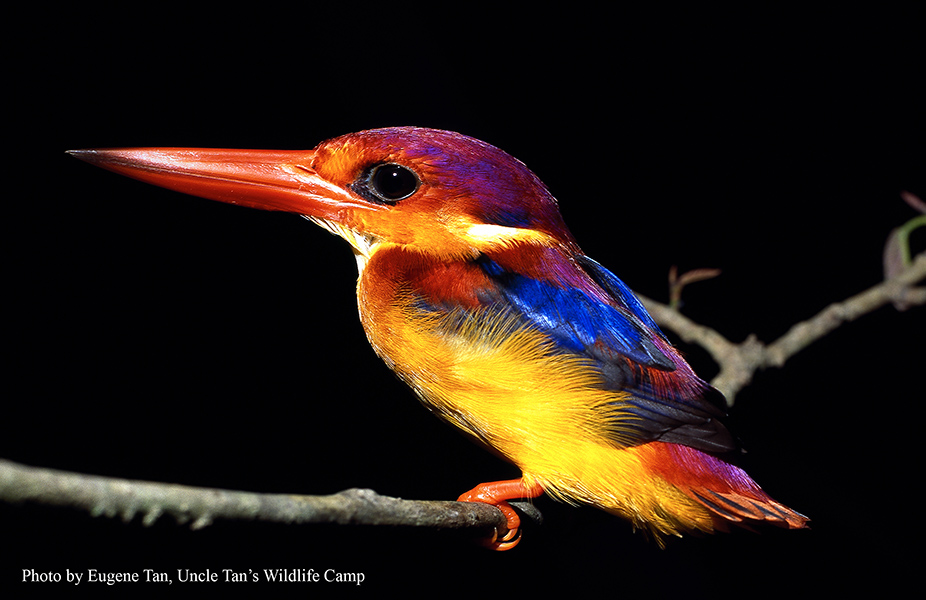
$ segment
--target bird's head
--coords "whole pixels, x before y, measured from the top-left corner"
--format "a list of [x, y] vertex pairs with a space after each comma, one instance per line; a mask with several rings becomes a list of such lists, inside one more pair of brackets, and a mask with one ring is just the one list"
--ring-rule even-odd
[[366, 130], [329, 140], [308, 151], [284, 151], [183, 148], [143, 148], [71, 151], [79, 158], [133, 178], [205, 198], [262, 209], [300, 213], [346, 239], [364, 260], [382, 243], [400, 245], [437, 256], [459, 258], [518, 243], [575, 244], [560, 215], [557, 204], [542, 182], [523, 164], [501, 150], [473, 138], [446, 131], [409, 127]]

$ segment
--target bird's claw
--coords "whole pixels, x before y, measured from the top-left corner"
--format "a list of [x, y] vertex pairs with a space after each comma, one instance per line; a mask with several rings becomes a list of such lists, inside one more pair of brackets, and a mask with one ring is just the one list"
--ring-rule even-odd
[[520, 541], [521, 537], [520, 528], [521, 522], [520, 517], [505, 499], [510, 498], [535, 497], [541, 493], [542, 489], [538, 486], [525, 487], [521, 480], [508, 481], [483, 484], [461, 495], [457, 500], [463, 502], [478, 502], [493, 505], [501, 511], [505, 517], [506, 522], [504, 527], [497, 527], [491, 538], [483, 540], [483, 545], [498, 552], [513, 549]]
[[521, 538], [521, 533], [519, 528], [509, 529], [504, 530], [504, 535], [500, 535], [503, 529], [497, 527], [490, 538], [483, 538], [480, 543], [484, 546], [495, 551], [504, 551], [509, 550], [517, 546]]
[[521, 539], [520, 522], [520, 518], [511, 506], [506, 502], [502, 501], [497, 504], [493, 504], [497, 508], [505, 515], [506, 521], [505, 526], [496, 528], [491, 537], [483, 540], [482, 544], [488, 548], [497, 551], [504, 551], [509, 550], [517, 546]]

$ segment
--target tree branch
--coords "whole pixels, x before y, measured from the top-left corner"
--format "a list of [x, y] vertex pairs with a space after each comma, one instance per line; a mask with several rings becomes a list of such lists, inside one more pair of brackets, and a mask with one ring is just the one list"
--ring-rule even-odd
[[796, 324], [778, 340], [766, 345], [752, 335], [740, 344], [733, 343], [714, 330], [694, 322], [673, 308], [646, 297], [640, 296], [641, 301], [659, 325], [676, 333], [683, 341], [703, 347], [720, 367], [720, 371], [711, 383], [726, 395], [728, 404], [732, 406], [737, 393], [749, 384], [757, 371], [769, 367], [782, 367], [788, 359], [846, 322], [850, 322], [891, 302], [900, 309], [926, 304], [926, 288], [918, 288], [914, 285], [926, 277], [926, 252], [918, 254], [910, 265], [888, 279], [844, 301], [831, 304], [812, 318]]
[[[34, 502], [42, 505], [75, 508], [95, 516], [120, 517], [128, 523], [140, 515], [143, 524], [149, 526], [165, 515], [171, 516], [180, 524], [188, 524], [194, 529], [206, 527], [216, 520], [258, 521], [291, 524], [324, 524], [418, 527], [448, 529], [492, 529], [505, 526], [506, 520], [500, 510], [487, 504], [463, 502], [406, 500], [379, 495], [368, 489], [351, 489], [327, 496], [308, 496], [284, 494], [265, 494], [140, 481], [82, 474], [27, 466], [0, 458], [0, 499], [13, 503]], [[539, 512], [527, 503], [512, 503], [531, 520], [540, 521]]]

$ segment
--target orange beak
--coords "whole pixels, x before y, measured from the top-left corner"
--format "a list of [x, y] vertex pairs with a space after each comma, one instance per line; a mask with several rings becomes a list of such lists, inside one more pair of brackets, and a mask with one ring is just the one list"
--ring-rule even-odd
[[68, 153], [84, 161], [139, 180], [173, 190], [218, 201], [266, 210], [285, 211], [341, 223], [351, 221], [350, 213], [374, 211], [378, 208], [319, 176], [312, 167], [315, 151], [284, 151], [192, 148], [126, 148], [128, 149], [76, 150]]

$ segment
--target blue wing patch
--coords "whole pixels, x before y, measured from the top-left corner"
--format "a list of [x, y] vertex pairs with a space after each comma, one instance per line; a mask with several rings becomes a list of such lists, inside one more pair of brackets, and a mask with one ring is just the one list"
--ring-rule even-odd
[[548, 334], [554, 342], [571, 351], [589, 353], [594, 356], [621, 355], [642, 365], [664, 371], [673, 371], [676, 365], [651, 340], [651, 330], [661, 333], [640, 303], [620, 280], [595, 263], [599, 270], [592, 278], [607, 282], [602, 287], [614, 295], [616, 300], [629, 308], [626, 312], [598, 300], [577, 288], [564, 288], [508, 271], [486, 256], [481, 256], [476, 262], [487, 276], [498, 284], [497, 291], [528, 320]]
[[639, 300], [626, 284], [599, 263], [584, 255], [576, 255], [576, 261], [592, 278], [599, 285], [624, 305], [651, 330], [657, 333], [665, 340], [666, 337]]

